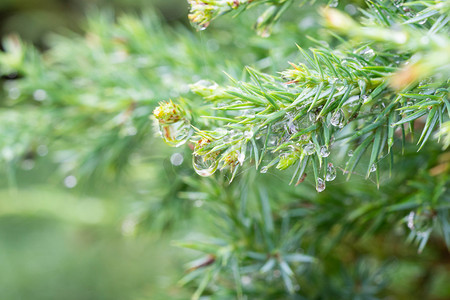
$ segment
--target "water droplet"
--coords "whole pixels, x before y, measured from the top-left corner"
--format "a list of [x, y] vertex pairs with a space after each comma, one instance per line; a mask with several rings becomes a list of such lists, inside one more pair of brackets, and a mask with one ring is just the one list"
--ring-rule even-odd
[[205, 177], [210, 176], [217, 170], [218, 164], [218, 160], [217, 160], [211, 155], [205, 155], [201, 156], [199, 155], [193, 154], [193, 165], [194, 169], [198, 175], [203, 176]]
[[159, 124], [160, 133], [165, 142], [171, 146], [178, 147], [184, 144], [188, 139], [192, 132], [190, 129], [190, 124], [188, 120], [183, 119], [173, 123], [167, 123]]
[[310, 155], [314, 154], [315, 150], [315, 147], [313, 143], [309, 142], [309, 143], [303, 146], [303, 148], [304, 152], [308, 155]]
[[323, 157], [328, 157], [330, 154], [330, 152], [327, 146], [324, 145], [324, 147], [323, 145], [320, 149], [320, 155]]
[[393, 32], [392, 34], [392, 38], [396, 43], [400, 44], [404, 44], [408, 40], [408, 36], [403, 32]]
[[424, 234], [432, 228], [433, 224], [435, 218], [430, 210], [426, 209], [422, 211], [411, 211], [406, 218], [408, 228], [419, 236]]
[[74, 188], [77, 184], [77, 178], [75, 176], [71, 175], [67, 176], [64, 180], [64, 185], [68, 188]]
[[131, 217], [127, 217], [122, 223], [121, 227], [121, 231], [124, 236], [133, 236], [135, 233], [137, 228], [138, 222], [135, 218]]
[[5, 147], [4, 149], [3, 147], [1, 154], [3, 157], [5, 161], [10, 161], [14, 159], [14, 153], [13, 149], [9, 147]]
[[242, 166], [245, 159], [245, 152], [240, 152], [238, 155], [238, 161], [241, 166]]
[[184, 159], [182, 154], [180, 153], [175, 153], [171, 155], [170, 160], [172, 164], [172, 165], [177, 166], [181, 165], [182, 164]]
[[326, 185], [324, 180], [320, 178], [317, 179], [316, 188], [317, 192], [323, 192], [325, 190], [326, 186]]
[[375, 172], [377, 169], [376, 164], [372, 164], [371, 169], [370, 167], [370, 172]]
[[244, 138], [249, 139], [251, 139], [253, 136], [253, 132], [251, 131], [245, 131], [243, 134]]
[[46, 145], [39, 145], [36, 150], [37, 154], [42, 157], [47, 155], [48, 153], [48, 149]]
[[351, 15], [355, 15], [358, 11], [357, 7], [356, 6], [351, 4], [347, 4], [345, 7], [345, 11], [349, 14]]
[[34, 91], [33, 96], [34, 100], [39, 101], [44, 101], [47, 97], [47, 92], [45, 90], [41, 89], [36, 89], [38, 90]]
[[252, 280], [250, 276], [245, 276], [247, 275], [243, 276], [242, 275], [241, 280], [242, 284], [246, 286], [250, 285], [252, 282]]
[[315, 121], [316, 123], [317, 115], [319, 115], [315, 112], [312, 112], [312, 111], [308, 113], [308, 115], [309, 121], [314, 123]]
[[372, 59], [375, 55], [375, 54], [374, 50], [369, 47], [367, 47], [362, 50], [361, 50], [359, 54], [365, 59], [368, 60]]
[[354, 153], [353, 150], [349, 150], [347, 155], [350, 157], [352, 157]]
[[344, 115], [342, 109], [339, 109], [333, 114], [330, 120], [331, 125], [335, 126], [336, 127], [342, 128], [343, 126]]
[[268, 169], [268, 168], [269, 167], [265, 166], [261, 168], [260, 173], [267, 173]]
[[35, 161], [32, 159], [26, 159], [24, 160], [23, 160], [21, 164], [21, 168], [24, 170], [29, 170], [33, 169], [34, 165], [35, 165]]
[[203, 206], [204, 202], [205, 201], [200, 200], [196, 200], [194, 203], [195, 208], [196, 207], [200, 207]]
[[8, 94], [9, 98], [13, 99], [14, 100], [18, 99], [20, 97], [21, 93], [20, 89], [16, 87], [13, 87], [8, 90]]
[[124, 127], [122, 132], [121, 133], [126, 136], [135, 136], [137, 133], [137, 128], [131, 124], [129, 124]]
[[325, 179], [327, 181], [333, 181], [336, 177], [336, 170], [333, 164], [331, 163], [329, 163], [327, 167], [327, 171]]

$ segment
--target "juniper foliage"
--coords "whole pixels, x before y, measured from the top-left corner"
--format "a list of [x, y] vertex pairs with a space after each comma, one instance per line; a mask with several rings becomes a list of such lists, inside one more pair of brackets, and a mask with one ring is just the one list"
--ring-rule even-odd
[[[167, 174], [166, 193], [153, 199], [134, 216], [142, 231], [171, 228], [179, 221], [195, 223], [190, 217], [193, 207], [202, 206], [197, 213], [208, 226], [202, 226], [200, 239], [176, 242], [178, 246], [197, 250], [203, 256], [189, 264], [180, 284], [193, 289], [193, 300], [207, 295], [211, 299], [378, 299], [388, 295], [406, 298], [444, 298], [449, 295], [440, 284], [450, 277], [438, 265], [447, 264], [450, 245], [450, 159], [447, 149], [450, 143], [449, 108], [450, 43], [449, 38], [450, 4], [445, 1], [393, 1], [371, 0], [359, 2], [273, 0], [267, 1], [190, 0], [189, 19], [201, 33], [193, 33], [181, 26], [170, 29], [158, 22], [153, 13], [115, 18], [107, 13], [92, 15], [85, 36], [53, 36], [49, 50], [42, 54], [16, 37], [5, 40], [0, 58], [0, 71], [4, 78], [1, 142], [3, 163], [8, 167], [10, 184], [14, 185], [14, 168], [46, 145], [55, 156], [63, 174], [74, 174], [86, 183], [121, 174], [135, 163], [148, 164], [148, 157], [167, 157], [165, 148], [154, 147], [149, 116], [153, 115], [157, 130], [167, 144], [184, 149], [171, 159], [172, 167], [160, 166], [160, 172]], [[243, 15], [256, 15], [255, 36]], [[220, 23], [225, 14], [238, 16]], [[192, 165], [178, 158], [192, 157]], [[411, 286], [403, 289], [402, 280]]]

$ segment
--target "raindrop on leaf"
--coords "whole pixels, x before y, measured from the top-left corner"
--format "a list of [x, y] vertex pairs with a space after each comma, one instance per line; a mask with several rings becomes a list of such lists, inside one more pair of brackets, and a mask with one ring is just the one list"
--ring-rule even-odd
[[336, 170], [333, 164], [331, 163], [329, 163], [327, 167], [327, 170], [325, 180], [328, 181], [333, 181], [336, 177]]
[[214, 174], [217, 169], [218, 165], [218, 160], [217, 160], [211, 155], [202, 155], [204, 156], [193, 154], [193, 165], [194, 169], [198, 175], [206, 177], [211, 175]]
[[315, 150], [315, 147], [313, 143], [309, 142], [309, 143], [303, 146], [303, 148], [304, 152], [308, 155], [310, 155], [314, 154]]
[[359, 54], [364, 58], [364, 59], [369, 60], [375, 56], [375, 54], [374, 50], [368, 47], [367, 47], [362, 50], [361, 50]]
[[167, 123], [159, 124], [159, 130], [162, 137], [167, 144], [174, 147], [178, 147], [184, 144], [190, 136], [192, 131], [191, 132], [189, 120], [184, 119], [171, 123]]
[[317, 179], [316, 188], [317, 192], [321, 192], [325, 190], [326, 186], [325, 181], [323, 179], [319, 178]]
[[343, 123], [344, 117], [342, 109], [340, 109], [334, 113], [330, 120], [330, 122], [333, 126], [341, 128], [343, 127]]
[[323, 157], [328, 157], [330, 154], [330, 150], [329, 152], [327, 145], [326, 147], [325, 145], [321, 147], [320, 150], [320, 155]]

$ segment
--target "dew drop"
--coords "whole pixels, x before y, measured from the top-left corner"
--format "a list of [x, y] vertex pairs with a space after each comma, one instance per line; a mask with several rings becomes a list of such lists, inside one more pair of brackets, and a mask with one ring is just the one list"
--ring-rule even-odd
[[5, 161], [9, 161], [13, 160], [15, 155], [13, 149], [9, 147], [6, 147], [2, 149], [1, 154]]
[[317, 117], [317, 113], [311, 111], [311, 112], [308, 113], [308, 117], [310, 122], [314, 122], [312, 123], [316, 122]]
[[268, 169], [268, 168], [269, 167], [265, 166], [261, 168], [260, 173], [267, 173]]
[[309, 143], [303, 146], [303, 148], [304, 152], [308, 155], [310, 155], [314, 154], [315, 150], [315, 147], [313, 143], [309, 142]]
[[324, 145], [324, 147], [323, 145], [320, 149], [320, 155], [323, 157], [328, 157], [330, 154], [330, 152], [327, 146]]
[[171, 146], [178, 147], [184, 144], [188, 139], [192, 132], [190, 128], [190, 124], [188, 120], [183, 119], [173, 123], [159, 124], [160, 133], [165, 142]]
[[349, 157], [352, 157], [354, 154], [353, 150], [349, 150], [347, 154]]
[[126, 126], [125, 126], [122, 131], [121, 133], [125, 136], [135, 136], [137, 133], [137, 128], [134, 126], [130, 124]]
[[39, 145], [36, 149], [37, 154], [40, 156], [46, 156], [48, 154], [48, 150], [47, 146], [43, 145]]
[[34, 91], [33, 96], [34, 100], [39, 101], [44, 101], [47, 97], [47, 92], [44, 90], [42, 89], [38, 89]]
[[245, 159], [245, 152], [241, 152], [238, 154], [238, 158], [237, 158], [240, 165], [242, 166]]
[[250, 276], [242, 276], [241, 279], [242, 284], [246, 286], [250, 285], [252, 282], [252, 280]]
[[18, 99], [20, 97], [21, 93], [20, 89], [16, 87], [13, 87], [9, 89], [8, 94], [9, 98], [13, 99], [14, 100]]
[[364, 59], [369, 60], [375, 56], [375, 54], [374, 50], [368, 47], [367, 47], [362, 50], [361, 50], [359, 54], [364, 58]]
[[193, 154], [193, 165], [194, 169], [198, 175], [203, 176], [205, 177], [210, 176], [217, 170], [218, 164], [218, 160], [214, 159], [215, 158], [210, 155], [204, 155], [202, 156]]
[[371, 169], [370, 167], [370, 172], [375, 172], [377, 169], [376, 164], [372, 164]]
[[74, 188], [77, 184], [77, 178], [75, 176], [71, 175], [67, 176], [64, 180], [64, 185], [68, 188]]
[[327, 167], [327, 171], [325, 179], [327, 181], [333, 181], [336, 177], [336, 170], [333, 164], [331, 163], [329, 163]]
[[336, 127], [342, 128], [343, 127], [343, 123], [344, 117], [342, 109], [340, 109], [334, 113], [330, 120], [331, 125], [332, 125]]
[[326, 185], [324, 180], [320, 178], [317, 179], [316, 188], [317, 192], [323, 192], [325, 190], [326, 186]]
[[182, 164], [184, 159], [182, 154], [180, 153], [176, 153], [172, 154], [170, 158], [170, 162], [173, 164], [171, 165], [178, 166]]
[[26, 159], [24, 160], [23, 160], [21, 164], [21, 168], [24, 170], [30, 170], [34, 168], [35, 162], [33, 159]]

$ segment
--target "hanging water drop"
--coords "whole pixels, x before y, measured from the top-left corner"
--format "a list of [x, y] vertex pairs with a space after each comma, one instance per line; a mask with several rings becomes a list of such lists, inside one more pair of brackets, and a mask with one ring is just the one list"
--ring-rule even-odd
[[193, 165], [194, 169], [198, 175], [203, 176], [205, 177], [210, 176], [216, 171], [218, 166], [218, 162], [213, 155], [202, 155], [204, 156], [193, 154]]
[[314, 123], [314, 121], [315, 123], [317, 118], [317, 114], [316, 112], [312, 112], [312, 111], [308, 113], [308, 115], [309, 121]]
[[323, 157], [328, 157], [330, 154], [330, 152], [327, 146], [324, 145], [324, 147], [323, 145], [320, 149], [320, 155]]
[[316, 188], [317, 192], [321, 192], [325, 190], [326, 186], [325, 181], [323, 179], [319, 178], [317, 179]]
[[303, 146], [303, 148], [304, 152], [308, 155], [310, 155], [314, 154], [315, 150], [315, 147], [313, 143], [309, 142], [309, 143]]
[[349, 150], [347, 154], [349, 157], [352, 157], [354, 153], [353, 150]]
[[47, 92], [44, 90], [42, 89], [38, 89], [34, 91], [33, 96], [34, 100], [39, 101], [44, 101], [47, 97]]
[[371, 169], [370, 167], [370, 171], [371, 173], [376, 171], [377, 169], [376, 164], [372, 164]]
[[331, 163], [329, 163], [327, 167], [327, 171], [325, 179], [327, 181], [333, 181], [336, 177], [336, 170], [333, 164]]
[[192, 132], [189, 121], [185, 119], [180, 120], [172, 123], [159, 123], [159, 129], [160, 133], [165, 142], [171, 146], [178, 147], [184, 144], [190, 136]]
[[343, 126], [344, 115], [342, 109], [340, 109], [336, 111], [331, 118], [330, 121], [331, 124], [336, 127], [342, 128]]
[[245, 159], [245, 152], [240, 152], [238, 155], [237, 159], [240, 165], [242, 166]]

